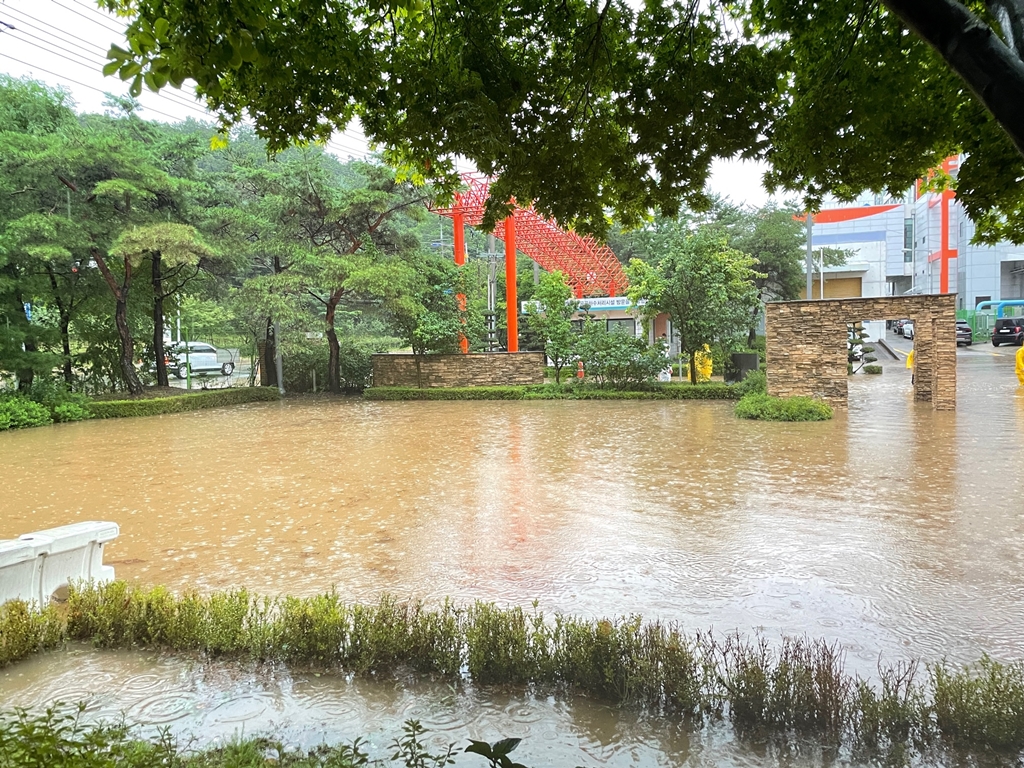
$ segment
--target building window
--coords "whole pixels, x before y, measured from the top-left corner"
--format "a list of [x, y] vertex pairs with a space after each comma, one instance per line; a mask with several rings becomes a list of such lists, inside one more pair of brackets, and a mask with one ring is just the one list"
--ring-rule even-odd
[[914, 222], [913, 218], [905, 218], [904, 241], [904, 262], [908, 263], [913, 261], [914, 236]]
[[607, 319], [607, 330], [609, 333], [617, 331], [627, 333], [630, 335], [635, 335], [636, 325], [634, 318], [627, 318], [623, 319]]
[[991, 301], [991, 296], [976, 296], [974, 306], [976, 307], [979, 303]]

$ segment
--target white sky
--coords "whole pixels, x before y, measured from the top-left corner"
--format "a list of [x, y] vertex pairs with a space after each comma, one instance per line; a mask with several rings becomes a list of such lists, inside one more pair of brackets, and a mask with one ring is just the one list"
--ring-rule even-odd
[[[29, 76], [53, 86], [63, 85], [72, 95], [80, 112], [103, 112], [104, 92], [127, 95], [128, 85], [115, 77], [102, 77], [101, 68], [106, 62], [105, 54], [112, 42], [124, 45], [122, 21], [100, 10], [88, 0], [0, 0], [0, 71], [15, 76]], [[710, 182], [711, 190], [738, 204], [763, 205], [769, 198], [761, 183], [763, 165], [736, 161], [715, 161]], [[212, 116], [190, 96], [187, 87], [179, 91], [168, 87], [156, 95], [144, 88], [140, 100], [144, 108], [141, 116], [170, 122], [191, 118], [211, 120]], [[342, 157], [362, 157], [369, 151], [359, 126], [352, 126], [344, 133], [335, 134], [327, 148]]]

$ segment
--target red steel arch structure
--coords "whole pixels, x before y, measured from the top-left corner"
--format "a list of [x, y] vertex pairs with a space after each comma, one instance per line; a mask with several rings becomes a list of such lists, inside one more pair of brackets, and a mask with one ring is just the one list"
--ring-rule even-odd
[[[607, 245], [599, 243], [593, 238], [562, 229], [555, 222], [540, 215], [532, 206], [522, 207], [517, 205], [511, 214], [493, 233], [505, 245], [508, 352], [518, 352], [518, 311], [516, 289], [516, 251], [520, 250], [547, 271], [562, 271], [577, 298], [619, 295], [629, 284], [621, 264]], [[466, 225], [477, 226], [482, 222], [485, 205], [489, 195], [489, 182], [487, 178], [473, 174], [464, 174], [463, 180], [467, 188], [456, 194], [453, 206], [446, 208], [436, 208], [435, 212], [453, 219], [455, 264], [464, 265], [466, 257], [464, 229]], [[468, 351], [468, 342], [462, 339], [462, 351]]]

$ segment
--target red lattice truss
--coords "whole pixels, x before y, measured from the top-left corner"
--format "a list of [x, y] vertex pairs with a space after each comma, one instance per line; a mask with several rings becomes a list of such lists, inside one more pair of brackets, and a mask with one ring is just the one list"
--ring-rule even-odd
[[[531, 206], [527, 208], [516, 206], [514, 214], [517, 250], [525, 254], [548, 272], [561, 271], [578, 298], [600, 296], [616, 296], [626, 289], [628, 281], [620, 263], [608, 246], [597, 242], [594, 238], [563, 230], [555, 222], [540, 215]], [[468, 188], [456, 195], [454, 206], [435, 210], [438, 214], [454, 218], [455, 214], [463, 214], [465, 224], [477, 226], [482, 222], [485, 204], [489, 195], [489, 183], [486, 178], [467, 174], [462, 177]], [[497, 239], [504, 240], [504, 228], [498, 225], [493, 233]]]

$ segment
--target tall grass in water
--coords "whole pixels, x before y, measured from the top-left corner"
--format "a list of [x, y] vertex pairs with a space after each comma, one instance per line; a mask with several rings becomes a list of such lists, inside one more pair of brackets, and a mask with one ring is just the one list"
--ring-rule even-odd
[[894, 755], [925, 748], [992, 749], [1010, 753], [1024, 749], [1024, 663], [1001, 664], [986, 657], [968, 668], [934, 665], [922, 676], [914, 663], [879, 669], [879, 683], [871, 683], [845, 672], [842, 650], [821, 640], [794, 637], [773, 645], [762, 637], [687, 635], [676, 625], [646, 622], [637, 616], [612, 620], [592, 620], [482, 603], [461, 607], [448, 602], [434, 608], [384, 597], [375, 605], [347, 604], [335, 593], [306, 598], [267, 599], [245, 591], [177, 597], [163, 588], [144, 589], [116, 582], [96, 588], [71, 588], [66, 605], [39, 610], [16, 601], [0, 607], [0, 666], [68, 642], [89, 642], [101, 647], [166, 649], [265, 660], [374, 675], [411, 671], [451, 682], [527, 687], [541, 693], [580, 694], [685, 720], [695, 727], [721, 719], [731, 722], [739, 733], [798, 742], [813, 739], [836, 748], [845, 744], [857, 752]]

